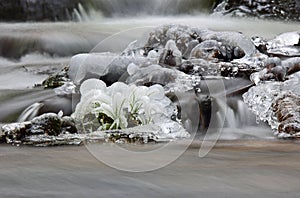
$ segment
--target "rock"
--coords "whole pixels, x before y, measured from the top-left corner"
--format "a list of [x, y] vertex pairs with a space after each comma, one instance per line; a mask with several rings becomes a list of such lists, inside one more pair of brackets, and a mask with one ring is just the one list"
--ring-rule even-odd
[[268, 40], [267, 49], [267, 53], [273, 56], [284, 57], [295, 57], [300, 56], [300, 33], [298, 32], [285, 32], [287, 33], [283, 33], [277, 36], [273, 39], [269, 41]]
[[[196, 73], [195, 69], [195, 65], [190, 61], [182, 61], [184, 62], [180, 65], [179, 65], [177, 69], [178, 69], [178, 70], [190, 75], [195, 75]], [[199, 76], [201, 75], [203, 74], [199, 74]]]
[[267, 54], [267, 45], [268, 45], [266, 40], [261, 37], [257, 36], [255, 36], [251, 38], [253, 43], [254, 43], [255, 46], [258, 51], [264, 54]]
[[87, 139], [86, 135], [82, 134], [70, 134], [66, 133], [64, 134], [60, 134], [57, 136], [50, 136], [42, 134], [43, 135], [35, 135], [27, 136], [22, 140], [22, 144], [35, 146], [38, 147], [54, 146], [69, 145], [82, 145], [83, 142], [87, 140]]
[[197, 39], [201, 42], [208, 40], [214, 40], [221, 43], [221, 45], [234, 47], [238, 47], [244, 52], [246, 56], [250, 57], [256, 54], [258, 52], [257, 51], [252, 41], [247, 37], [246, 36], [239, 32], [229, 31], [215, 31], [199, 29], [193, 29], [195, 34], [197, 35]]
[[212, 107], [212, 98], [210, 96], [207, 96], [199, 98], [200, 119], [200, 123], [203, 129], [208, 129], [209, 125], [211, 121]]
[[300, 62], [298, 63], [297, 63], [294, 65], [288, 68], [287, 74], [290, 75], [300, 71]]
[[186, 50], [183, 55], [184, 60], [185, 59], [189, 59], [190, 55], [192, 51], [199, 43], [199, 41], [197, 40], [193, 40], [189, 42]]
[[258, 83], [255, 87], [250, 88], [248, 92], [243, 95], [244, 100], [251, 110], [257, 115], [257, 119], [267, 122], [271, 127], [276, 135], [280, 138], [300, 137], [300, 124], [299, 120], [300, 116], [300, 90], [298, 89], [299, 85], [299, 75], [291, 75], [289, 79], [283, 82], [273, 81], [266, 82], [262, 82]]
[[258, 0], [254, 1], [242, 0], [225, 0], [219, 4], [214, 11], [214, 14], [228, 15], [230, 16], [243, 17], [248, 16], [252, 17], [272, 19], [279, 20], [289, 20], [298, 21], [300, 18], [300, 2], [297, 0]]
[[194, 41], [193, 34], [194, 33], [192, 29], [186, 26], [166, 25], [156, 29], [150, 33], [147, 43], [145, 45], [146, 48], [155, 49], [160, 49], [164, 48], [169, 40], [173, 40], [181, 53], [182, 55], [187, 49], [188, 45], [193, 39]]
[[71, 82], [70, 81], [68, 73], [69, 71], [69, 66], [66, 66], [59, 72], [53, 75], [50, 75], [47, 79], [42, 82], [42, 85], [46, 88], [55, 88], [59, 87], [63, 85], [67, 82]]
[[273, 68], [269, 71], [274, 75], [274, 76], [277, 81], [285, 81], [286, 77], [286, 72], [287, 74], [286, 68], [281, 66], [277, 66]]
[[130, 74], [126, 81], [127, 84], [133, 83], [140, 86], [143, 85], [150, 86], [154, 84], [159, 84], [164, 86], [170, 83], [175, 83], [176, 77], [177, 79], [178, 73], [174, 70], [170, 69], [161, 67], [160, 65], [149, 65], [151, 66], [144, 67], [140, 67], [136, 66], [137, 68], [135, 71]]
[[21, 143], [26, 138], [30, 138], [30, 136], [35, 136], [40, 135], [49, 137], [53, 136], [57, 136], [63, 133], [76, 133], [77, 131], [74, 120], [69, 117], [65, 117], [61, 118], [60, 115], [52, 113], [47, 113], [35, 118], [28, 122], [16, 123], [8, 124], [1, 127], [2, 133], [2, 139], [5, 138], [5, 143]]
[[127, 68], [130, 63], [133, 63], [139, 65], [148, 65], [156, 63], [157, 59], [147, 58], [143, 56], [136, 57], [128, 56], [124, 55], [124, 56], [111, 53], [93, 53], [89, 54], [79, 54], [72, 57], [70, 63], [69, 75], [71, 80], [77, 85], [79, 85], [84, 81], [88, 79], [95, 78], [103, 80], [108, 86], [120, 80], [125, 81], [127, 77]]
[[270, 40], [266, 40], [260, 37], [256, 36], [257, 37], [252, 37], [252, 41], [256, 47], [260, 52], [265, 54], [269, 56], [282, 58], [293, 57], [299, 57], [300, 55], [300, 33], [298, 32], [287, 32], [281, 34]]
[[62, 133], [69, 133], [74, 134], [78, 132], [76, 126], [74, 119], [73, 119], [70, 117], [66, 116], [62, 118], [61, 123], [61, 129]]
[[25, 138], [26, 135], [28, 135], [28, 133], [27, 131], [31, 126], [30, 122], [25, 122], [23, 123], [14, 123], [5, 125], [1, 127], [1, 129], [4, 135], [2, 136], [6, 143], [10, 143], [14, 144], [14, 143], [18, 144], [21, 143], [22, 139]]
[[191, 58], [195, 58], [199, 59], [199, 58], [211, 60], [213, 59], [217, 59], [220, 54], [221, 56], [220, 48], [219, 50], [220, 45], [217, 41], [213, 40], [206, 40], [196, 46], [191, 52], [190, 56]]
[[118, 81], [120, 81], [124, 82], [128, 76], [127, 72], [127, 68], [129, 64], [134, 63], [132, 64], [143, 65], [147, 65], [151, 64], [156, 63], [156, 59], [149, 59], [145, 57], [141, 56], [140, 57], [124, 56], [120, 56], [116, 58], [108, 65], [108, 68], [107, 73], [103, 76], [99, 78], [104, 81], [108, 86]]
[[[247, 37], [240, 33], [236, 32], [215, 32], [215, 31], [199, 29], [195, 28], [191, 28], [187, 26], [170, 25], [166, 25], [156, 29], [150, 33], [149, 38], [144, 48], [154, 49], [158, 50], [163, 49], [169, 40], [173, 40], [181, 53], [187, 59], [187, 54], [195, 44], [204, 42], [206, 43], [201, 45], [205, 47], [207, 46], [208, 48], [217, 47], [221, 45], [226, 48], [226, 47], [230, 46], [230, 50], [219, 49], [221, 52], [225, 52], [224, 57], [228, 57], [230, 60], [229, 54], [240, 58], [245, 55], [252, 56], [256, 51], [254, 44]], [[220, 44], [215, 43], [220, 41]]]
[[29, 134], [44, 134], [44, 133], [48, 135], [58, 135], [61, 131], [61, 119], [57, 114], [49, 113], [48, 114], [44, 114], [38, 117], [34, 118], [31, 122], [31, 126], [28, 131]]
[[171, 40], [169, 40], [166, 45], [165, 48], [161, 54], [159, 58], [159, 64], [163, 65], [172, 66], [177, 66], [181, 64], [182, 60], [182, 54], [177, 47], [175, 41]]
[[224, 77], [225, 77], [244, 78], [249, 79], [252, 74], [259, 71], [260, 70], [256, 68], [246, 64], [227, 63], [221, 63], [219, 67], [220, 67], [220, 75]]
[[79, 85], [85, 80], [91, 78], [99, 78], [107, 74], [109, 66], [116, 57], [117, 59], [117, 55], [112, 53], [92, 53], [90, 54], [78, 54], [72, 57], [70, 61], [69, 76], [72, 81], [77, 85]]
[[266, 68], [266, 73], [260, 77], [262, 81], [263, 80], [269, 80], [274, 79], [277, 81], [284, 81], [286, 78], [287, 71], [286, 67], [283, 67], [282, 65], [282, 61], [277, 57], [271, 57], [273, 58], [269, 58], [264, 61], [264, 65]]
[[299, 121], [300, 115], [300, 96], [292, 93], [287, 93], [289, 94], [285, 94], [280, 97], [273, 103], [272, 107], [275, 114], [279, 123], [278, 128], [278, 134], [280, 137], [281, 133], [282, 133], [294, 136], [300, 137], [300, 119]]
[[244, 57], [245, 53], [240, 47], [236, 46], [225, 45], [222, 43], [215, 40], [205, 40], [192, 49], [190, 56], [192, 58], [201, 58], [211, 60], [215, 59], [219, 61], [228, 62], [229, 62], [235, 59], [239, 59]]
[[300, 44], [300, 36], [299, 32], [286, 32], [277, 36], [273, 39], [271, 40], [269, 44], [271, 48], [282, 46], [299, 46]]
[[282, 60], [282, 64], [285, 68], [286, 66], [287, 71], [287, 75], [292, 75], [300, 71], [300, 57], [292, 57], [294, 58], [289, 58], [283, 61]]
[[263, 65], [265, 68], [260, 71], [257, 72], [252, 74], [251, 79], [255, 84], [257, 84], [263, 81], [283, 81], [288, 80], [291, 76], [292, 75], [300, 71], [300, 59], [299, 57], [295, 57], [281, 60], [280, 58], [276, 57], [270, 57], [272, 58], [268, 58], [263, 61]]

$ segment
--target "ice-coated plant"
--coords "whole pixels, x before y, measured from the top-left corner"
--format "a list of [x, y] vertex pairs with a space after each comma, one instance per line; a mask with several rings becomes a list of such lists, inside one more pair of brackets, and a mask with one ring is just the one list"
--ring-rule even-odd
[[88, 79], [80, 86], [81, 98], [81, 102], [77, 105], [72, 117], [81, 122], [84, 128], [90, 131], [99, 130], [105, 130], [122, 129], [135, 126], [152, 124], [165, 118], [170, 120], [176, 111], [170, 100], [165, 96], [163, 87], [159, 85], [154, 85], [150, 87], [132, 85], [128, 85], [121, 82], [117, 82], [107, 88], [106, 84], [102, 81], [97, 79]]

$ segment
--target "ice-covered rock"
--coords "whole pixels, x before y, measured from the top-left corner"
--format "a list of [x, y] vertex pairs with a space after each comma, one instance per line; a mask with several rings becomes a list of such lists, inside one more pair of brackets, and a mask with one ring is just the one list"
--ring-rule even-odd
[[110, 53], [92, 53], [90, 54], [79, 54], [72, 57], [70, 61], [69, 76], [72, 81], [76, 84], [80, 84], [86, 79], [96, 77], [98, 78], [105, 75], [108, 71], [108, 67], [117, 56], [116, 54]]
[[72, 57], [70, 63], [69, 75], [71, 79], [76, 85], [80, 85], [84, 81], [91, 78], [96, 78], [101, 79], [106, 82], [106, 84], [110, 85], [120, 80], [127, 72], [127, 68], [130, 63], [134, 63], [138, 65], [142, 65], [153, 64], [157, 62], [157, 58], [147, 58], [143, 56], [136, 56], [138, 57], [130, 56], [118, 55], [110, 53], [94, 53], [90, 54], [79, 54]]
[[257, 51], [252, 41], [247, 37], [241, 33], [240, 32], [224, 31], [219, 31], [221, 32], [216, 31], [199, 29], [194, 29], [195, 32], [198, 36], [201, 41], [211, 40], [215, 40], [222, 43], [222, 45], [227, 45], [233, 47], [231, 48], [238, 47], [239, 47], [239, 50], [242, 50], [246, 56], [251, 56], [256, 55]]
[[274, 56], [278, 56], [291, 57], [300, 56], [300, 33], [298, 32], [288, 32], [281, 34], [276, 37], [268, 42], [267, 45], [267, 51], [268, 53], [273, 55]]
[[164, 86], [175, 81], [179, 73], [175, 70], [169, 69], [170, 68], [165, 68], [155, 64], [156, 65], [152, 65], [145, 67], [140, 67], [132, 65], [128, 68], [128, 73], [130, 74], [126, 81], [128, 84], [133, 83], [137, 85], [144, 85], [159, 84]]
[[300, 36], [299, 32], [285, 32], [287, 33], [283, 33], [277, 36], [273, 39], [268, 42], [269, 47], [272, 48], [288, 46], [296, 46], [300, 44]]
[[165, 47], [168, 41], [173, 40], [181, 53], [182, 54], [185, 52], [190, 41], [196, 39], [191, 35], [193, 35], [193, 31], [190, 27], [178, 25], [165, 25], [160, 27], [159, 27], [150, 33], [147, 43], [146, 42], [145, 47], [152, 49], [154, 48], [159, 49], [161, 49]]
[[264, 81], [284, 81], [292, 77], [290, 76], [300, 71], [300, 59], [299, 57], [295, 57], [281, 60], [280, 58], [276, 57], [271, 57], [269, 58], [268, 58], [263, 61], [263, 65], [264, 69], [256, 73], [253, 73], [250, 77], [251, 80], [256, 84], [258, 84]]
[[282, 137], [294, 137], [299, 135], [298, 130], [300, 126], [298, 122], [300, 117], [299, 112], [298, 103], [299, 105], [300, 90], [299, 88], [300, 80], [299, 76], [292, 76], [291, 79], [283, 82], [270, 81], [268, 82], [260, 82], [257, 86], [253, 87], [246, 93], [243, 96], [245, 102], [252, 111], [257, 115], [257, 119], [268, 123], [274, 131], [277, 136]]
[[182, 55], [181, 51], [177, 48], [175, 41], [171, 40], [169, 40], [166, 45], [161, 54], [159, 58], [159, 64], [163, 65], [172, 66], [177, 66], [181, 64], [182, 60]]
[[194, 46], [196, 42], [200, 43], [204, 41], [210, 40], [214, 40], [220, 42], [224, 45], [227, 45], [233, 47], [239, 47], [239, 49], [243, 51], [246, 55], [251, 56], [256, 53], [255, 47], [251, 40], [244, 35], [238, 32], [220, 32], [204, 29], [195, 28], [191, 28], [187, 26], [171, 25], [166, 25], [157, 28], [152, 32], [151, 32], [148, 40], [144, 47], [152, 49], [159, 49], [163, 48], [169, 40], [173, 40], [181, 53], [181, 54], [185, 54], [188, 49], [189, 45]]
[[278, 125], [278, 129], [276, 134], [281, 137], [300, 137], [300, 95], [299, 95], [292, 93], [286, 93], [275, 99], [277, 100], [272, 104], [272, 109], [277, 119]]
[[239, 59], [245, 56], [245, 54], [243, 50], [242, 50], [238, 47], [228, 45], [224, 45], [224, 44], [215, 40], [205, 40], [193, 48], [190, 55], [192, 59], [193, 58], [213, 59], [219, 60], [220, 61], [229, 62], [235, 59]]

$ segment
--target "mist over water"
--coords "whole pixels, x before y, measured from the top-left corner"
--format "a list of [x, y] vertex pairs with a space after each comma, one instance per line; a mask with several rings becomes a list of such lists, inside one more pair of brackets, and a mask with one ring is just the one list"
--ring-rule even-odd
[[104, 14], [104, 16], [124, 16], [147, 15], [171, 15], [186, 14], [207, 13], [211, 12], [213, 7], [215, 4], [215, 0], [125, 0], [121, 1], [115, 0], [94, 0], [93, 3], [98, 10]]

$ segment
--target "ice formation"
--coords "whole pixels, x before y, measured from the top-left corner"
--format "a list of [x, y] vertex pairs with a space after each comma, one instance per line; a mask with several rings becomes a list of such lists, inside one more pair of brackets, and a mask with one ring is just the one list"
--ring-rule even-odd
[[[300, 111], [297, 104], [300, 99], [300, 91], [299, 87], [300, 81], [300, 77], [296, 75], [290, 79], [284, 82], [274, 82], [270, 81], [266, 82], [260, 82], [257, 86], [253, 87], [246, 93], [243, 96], [245, 102], [252, 111], [257, 115], [257, 119], [266, 122], [270, 125], [274, 132], [277, 136], [282, 138], [289, 137], [299, 137], [300, 122], [299, 123], [300, 115]], [[290, 123], [284, 122], [288, 119], [282, 119], [281, 117], [285, 117], [290, 118], [291, 116], [294, 120], [290, 120], [289, 119]]]
[[[162, 133], [168, 136], [171, 134], [180, 137], [189, 137], [188, 133], [182, 128], [180, 124], [170, 118], [177, 114], [177, 109], [172, 103], [170, 99], [165, 96], [163, 87], [159, 85], [154, 85], [150, 87], [142, 86], [137, 86], [133, 84], [129, 85], [121, 82], [117, 82], [108, 87], [106, 85], [103, 81], [96, 79], [91, 79], [84, 81], [80, 88], [80, 91], [82, 95], [80, 103], [77, 106], [72, 116], [77, 121], [82, 124], [82, 127], [85, 132], [89, 132], [105, 130], [113, 130], [124, 129], [130, 127], [153, 125], [160, 128], [160, 137], [163, 138]], [[145, 131], [147, 128], [141, 128], [139, 129]], [[136, 129], [132, 131], [140, 131]]]

